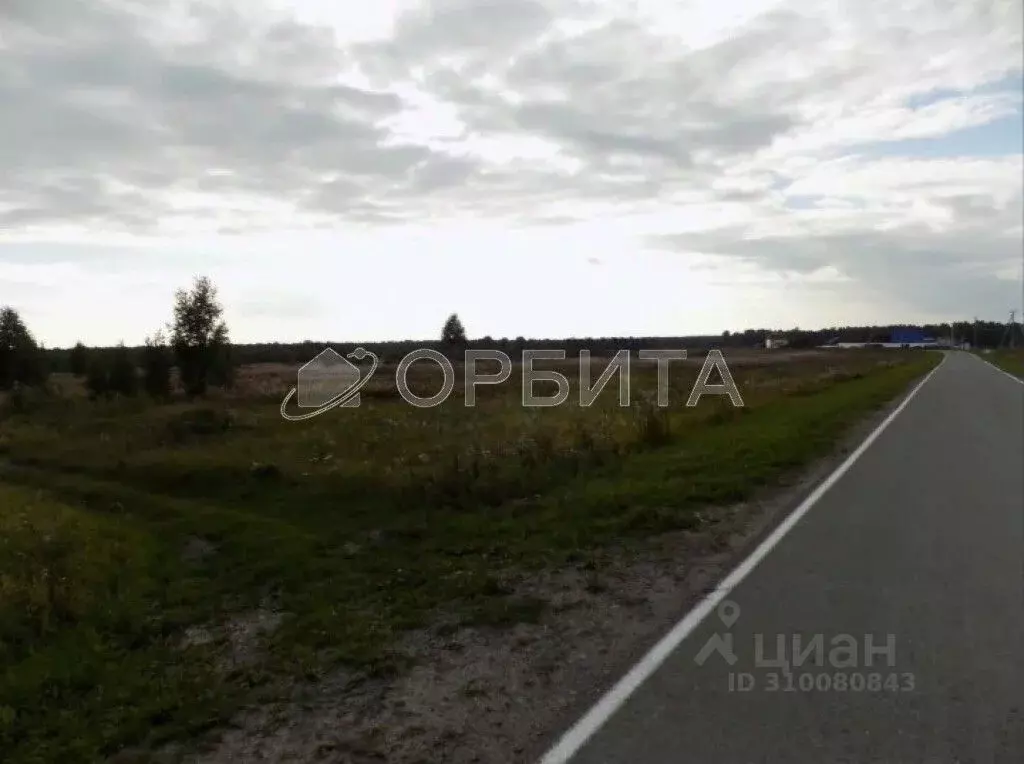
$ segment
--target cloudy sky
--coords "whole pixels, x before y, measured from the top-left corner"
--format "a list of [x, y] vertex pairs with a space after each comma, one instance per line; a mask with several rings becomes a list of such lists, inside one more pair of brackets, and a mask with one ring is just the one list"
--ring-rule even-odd
[[660, 335], [775, 327], [1004, 317], [1023, 302], [1022, 3], [1018, 0], [406, 0], [347, 3], [318, 0], [0, 0], [0, 302], [15, 306], [47, 345], [137, 343], [167, 320], [174, 289], [205, 273], [218, 284], [235, 341], [321, 339], [366, 340], [432, 337], [450, 312], [458, 311], [472, 336]]

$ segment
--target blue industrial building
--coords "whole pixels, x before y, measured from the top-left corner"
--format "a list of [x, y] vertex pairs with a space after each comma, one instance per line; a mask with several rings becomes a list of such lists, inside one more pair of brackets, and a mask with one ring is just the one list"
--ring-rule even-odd
[[841, 341], [839, 337], [834, 338], [820, 347], [825, 348], [847, 348], [870, 347], [905, 348], [948, 347], [948, 342], [939, 342], [934, 338], [929, 336], [921, 329], [913, 327], [898, 327], [891, 330], [889, 341], [851, 342]]
[[935, 339], [924, 334], [923, 330], [910, 327], [896, 328], [892, 331], [890, 342], [894, 344], [926, 344], [935, 343]]

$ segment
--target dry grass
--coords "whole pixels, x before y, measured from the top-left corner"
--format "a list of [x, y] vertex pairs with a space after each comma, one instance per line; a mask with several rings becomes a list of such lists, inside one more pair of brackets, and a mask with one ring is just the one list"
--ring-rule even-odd
[[[709, 398], [693, 409], [684, 406], [701, 359], [695, 359], [673, 376], [670, 407], [619, 407], [610, 389], [590, 408], [523, 409], [516, 375], [505, 385], [482, 388], [476, 408], [462, 406], [458, 396], [436, 409], [417, 409], [402, 402], [386, 369], [359, 408], [335, 410], [303, 423], [285, 422], [278, 413], [280, 398], [295, 383], [293, 366], [241, 368], [236, 388], [201, 402], [89, 401], [62, 379], [59, 393], [4, 410], [0, 443], [0, 519], [4, 601], [0, 603], [0, 652], [8, 669], [0, 694], [0, 743], [7, 762], [102, 761], [126, 745], [155, 745], [219, 723], [241, 702], [274, 699], [295, 677], [316, 679], [332, 666], [378, 676], [404, 669], [391, 650], [408, 630], [422, 626], [443, 609], [466, 625], [501, 627], [536, 616], [545, 603], [512, 601], [505, 583], [512, 576], [581, 561], [607, 547], [682, 529], [700, 534], [717, 512], [820, 454], [867, 411], [886, 402], [935, 362], [931, 353], [842, 352], [726, 357], [748, 405], [742, 410]], [[274, 631], [249, 630], [243, 660], [225, 662], [219, 649], [237, 650], [238, 627], [252, 613], [265, 614]], [[657, 388], [655, 368], [636, 368], [632, 398], [639, 403]], [[184, 634], [197, 627], [224, 638], [181, 651]], [[437, 389], [440, 372], [424, 363], [413, 385]]]

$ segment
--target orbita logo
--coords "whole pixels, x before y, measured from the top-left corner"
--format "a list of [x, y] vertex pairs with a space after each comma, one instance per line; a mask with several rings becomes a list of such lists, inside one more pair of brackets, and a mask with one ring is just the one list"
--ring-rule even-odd
[[[280, 406], [281, 417], [289, 421], [300, 421], [309, 419], [337, 407], [358, 407], [360, 403], [359, 392], [371, 378], [379, 365], [379, 358], [373, 353], [359, 346], [345, 357], [328, 347], [312, 360], [299, 369], [297, 384], [286, 396]], [[298, 408], [315, 409], [301, 414], [289, 414], [286, 407], [293, 397], [297, 398]], [[350, 358], [360, 362], [369, 357], [372, 363], [366, 373], [361, 373], [360, 367], [351, 362]]]
[[[328, 347], [298, 370], [296, 386], [287, 393], [280, 406], [281, 416], [288, 421], [307, 420], [337, 407], [351, 408], [360, 406], [360, 392], [378, 369], [379, 357], [361, 346], [345, 356]], [[457, 373], [451, 359], [435, 349], [421, 348], [406, 354], [395, 367], [395, 385], [404, 402], [418, 408], [431, 408], [445, 403], [455, 388]], [[522, 406], [528, 409], [560, 406], [570, 400], [572, 384], [568, 376], [560, 371], [534, 368], [537, 361], [566, 361], [565, 349], [524, 349], [518, 365], [521, 372]], [[581, 407], [590, 407], [613, 379], [617, 378], [619, 407], [631, 406], [630, 380], [631, 352], [623, 348], [606, 361], [607, 365], [594, 381], [591, 354], [587, 349], [579, 351], [578, 402]], [[471, 349], [465, 351], [462, 368], [464, 406], [475, 407], [478, 386], [503, 384], [511, 378], [515, 365], [509, 355], [499, 350]], [[711, 350], [705, 359], [685, 405], [694, 408], [703, 395], [728, 396], [734, 407], [744, 407], [744, 402], [720, 350]], [[669, 406], [669, 368], [671, 362], [687, 359], [687, 351], [683, 349], [642, 349], [637, 352], [640, 362], [655, 362], [657, 371], [657, 407]], [[426, 397], [415, 394], [408, 383], [409, 370], [417, 362], [436, 364], [442, 372], [443, 381], [438, 392]], [[538, 383], [554, 384], [558, 392], [541, 395], [536, 389]], [[311, 409], [301, 413], [288, 413], [287, 406], [294, 397], [299, 409]], [[497, 363], [497, 371], [485, 371], [478, 366], [480, 362]], [[708, 381], [716, 371], [722, 382], [714, 385]], [[369, 366], [355, 363], [370, 360]]]

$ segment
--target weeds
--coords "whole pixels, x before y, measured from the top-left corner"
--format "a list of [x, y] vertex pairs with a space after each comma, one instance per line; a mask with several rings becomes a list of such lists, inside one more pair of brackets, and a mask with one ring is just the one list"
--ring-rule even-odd
[[[716, 505], [736, 501], [821, 453], [865, 412], [887, 401], [935, 363], [931, 355], [898, 355], [899, 364], [865, 353], [767, 368], [732, 369], [748, 405], [744, 410], [710, 398], [686, 409], [687, 379], [672, 391], [674, 406], [621, 408], [610, 398], [591, 407], [523, 411], [517, 391], [482, 391], [477, 408], [414, 409], [398, 399], [368, 397], [360, 409], [343, 410], [300, 424], [283, 422], [262, 393], [198, 405], [141, 401], [90, 401], [57, 396], [28, 413], [13, 411], [4, 419], [0, 488], [0, 656], [6, 672], [0, 690], [0, 745], [9, 764], [45, 761], [103, 761], [121, 749], [188, 737], [223, 720], [232, 710], [296, 676], [317, 677], [337, 662], [355, 671], [388, 674], [404, 668], [392, 649], [403, 630], [426, 624], [441, 610], [458, 614], [464, 623], [502, 627], [545, 618], [547, 603], [517, 593], [504, 573], [594, 559], [599, 550], [673, 529], [702, 530]], [[212, 625], [223, 629], [241, 614], [262, 610], [268, 601], [279, 604], [281, 621], [258, 637], [254, 662], [225, 670], [219, 641], [179, 649], [186, 629]], [[654, 390], [654, 373], [637, 387]]]
[[182, 443], [188, 441], [194, 436], [209, 436], [227, 432], [233, 426], [235, 417], [231, 411], [205, 406], [186, 409], [171, 419], [166, 424], [166, 433], [171, 443]]
[[980, 355], [983, 359], [993, 364], [1007, 372], [1021, 379], [1024, 379], [1024, 349], [1001, 349]]

